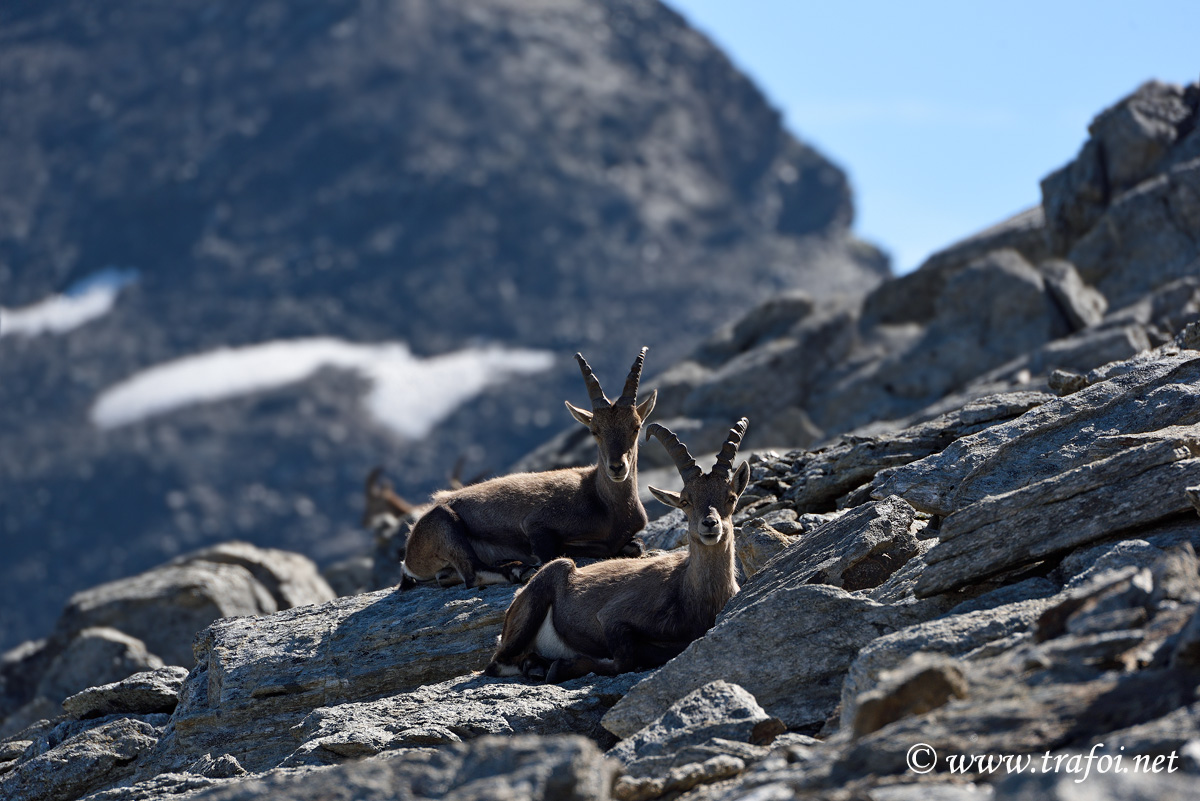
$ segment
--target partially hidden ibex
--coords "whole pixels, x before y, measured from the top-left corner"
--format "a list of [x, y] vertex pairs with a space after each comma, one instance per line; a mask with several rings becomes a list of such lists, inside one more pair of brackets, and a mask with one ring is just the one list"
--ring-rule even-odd
[[[372, 532], [378, 537], [388, 538], [394, 535], [409, 516], [419, 516], [428, 510], [429, 504], [418, 505], [410, 502], [395, 492], [390, 481], [385, 477], [383, 467], [377, 465], [369, 472], [365, 484], [365, 507], [361, 522], [362, 527]], [[479, 482], [485, 478], [489, 471], [484, 471], [465, 481], [461, 478], [466, 456], [459, 457], [448, 480], [450, 489], [459, 489]]]
[[676, 436], [660, 424], [650, 424], [645, 435], [657, 437], [673, 458], [686, 485], [679, 494], [650, 487], [657, 499], [685, 511], [688, 523], [688, 552], [673, 553], [637, 560], [612, 560], [577, 568], [570, 559], [557, 559], [543, 567], [517, 594], [507, 612], [497, 650], [485, 672], [493, 676], [517, 675], [559, 682], [593, 672], [606, 675], [661, 666], [712, 627], [719, 612], [739, 588], [736, 578], [732, 513], [749, 480], [749, 466], [745, 461], [735, 470], [732, 465], [749, 422], [743, 417], [732, 429], [711, 471], [705, 475]]
[[362, 526], [378, 536], [389, 536], [397, 530], [404, 519], [419, 508], [397, 494], [390, 483], [384, 476], [383, 468], [378, 466], [371, 470], [367, 477], [365, 485], [365, 507], [361, 522]]
[[504, 476], [471, 486], [435, 494], [432, 507], [414, 524], [406, 545], [403, 588], [420, 581], [458, 582], [470, 587], [524, 580], [539, 565], [562, 555], [600, 558], [641, 555], [642, 545], [633, 537], [649, 520], [638, 496], [637, 469], [638, 436], [643, 422], [654, 407], [657, 391], [639, 405], [635, 399], [647, 349], [643, 347], [628, 375], [623, 392], [615, 402], [608, 399], [583, 355], [575, 354], [591, 398], [592, 411], [565, 403], [574, 418], [589, 428], [598, 445], [598, 462], [592, 466]]

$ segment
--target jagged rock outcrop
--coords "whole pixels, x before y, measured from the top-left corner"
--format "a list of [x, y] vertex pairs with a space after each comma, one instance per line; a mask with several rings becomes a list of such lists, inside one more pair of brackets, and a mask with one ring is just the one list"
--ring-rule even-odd
[[[1200, 247], [1195, 233], [1200, 226], [1200, 135], [1196, 127], [1200, 83], [1184, 88], [1151, 82], [1097, 117], [1090, 138], [1074, 161], [1042, 182], [1042, 204], [932, 256], [916, 272], [882, 283], [863, 300], [838, 303], [795, 295], [765, 304], [722, 329], [681, 362], [645, 384], [661, 389], [657, 412], [688, 433], [699, 451], [719, 444], [718, 421], [734, 410], [756, 422], [747, 444], [756, 446], [829, 444], [840, 434], [883, 421], [921, 422], [916, 417], [958, 409], [973, 398], [1018, 388], [1045, 391], [1055, 370], [1083, 374], [1166, 342], [1200, 314]], [[565, 456], [561, 442], [557, 450], [538, 456], [547, 462]]]
[[156, 670], [134, 674], [120, 681], [89, 688], [65, 699], [61, 705], [68, 715], [77, 719], [82, 719], [122, 713], [140, 715], [173, 712], [178, 703], [181, 686], [190, 671], [178, 666], [167, 666]]

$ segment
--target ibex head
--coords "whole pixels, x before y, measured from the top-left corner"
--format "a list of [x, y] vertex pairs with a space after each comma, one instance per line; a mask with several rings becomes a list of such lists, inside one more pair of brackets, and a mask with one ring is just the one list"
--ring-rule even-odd
[[606, 397], [597, 378], [582, 355], [577, 353], [575, 357], [579, 364], [591, 399], [592, 411], [587, 411], [566, 401], [566, 406], [576, 420], [589, 428], [598, 445], [602, 470], [611, 481], [620, 482], [628, 480], [633, 473], [636, 465], [638, 436], [643, 422], [653, 410], [657, 394], [656, 390], [641, 404], [636, 403], [638, 386], [647, 348], [643, 346], [630, 371], [621, 395], [614, 403]]
[[732, 515], [738, 500], [748, 484], [750, 473], [749, 465], [745, 461], [734, 471], [733, 462], [748, 426], [748, 419], [743, 416], [730, 431], [711, 471], [706, 474], [698, 467], [685, 446], [672, 431], [657, 423], [647, 426], [646, 437], [656, 436], [671, 455], [684, 482], [684, 489], [678, 493], [651, 487], [650, 492], [663, 503], [683, 510], [687, 514], [689, 537], [700, 545], [711, 546], [730, 541], [733, 535]]

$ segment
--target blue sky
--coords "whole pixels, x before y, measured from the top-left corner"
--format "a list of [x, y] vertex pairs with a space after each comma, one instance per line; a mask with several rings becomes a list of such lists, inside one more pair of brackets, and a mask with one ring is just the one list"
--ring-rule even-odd
[[891, 252], [896, 272], [912, 270], [930, 253], [1040, 201], [1039, 179], [1075, 156], [1093, 116], [1150, 78], [1183, 84], [1200, 79], [1200, 2], [1185, 0], [1042, 2], [813, 2], [790, 0], [665, 0], [715, 41], [759, 85], [795, 135], [816, 147], [850, 174], [857, 205], [856, 231]]

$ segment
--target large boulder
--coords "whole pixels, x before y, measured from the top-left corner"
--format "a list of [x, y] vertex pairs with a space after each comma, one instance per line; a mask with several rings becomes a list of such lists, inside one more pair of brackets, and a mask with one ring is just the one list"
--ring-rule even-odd
[[1090, 136], [1075, 160], [1042, 180], [1042, 191], [1050, 246], [1055, 253], [1065, 254], [1075, 242], [1095, 226], [1112, 201], [1153, 174], [1176, 143], [1189, 132], [1196, 113], [1196, 95], [1178, 86], [1151, 81], [1097, 116], [1089, 127]]
[[298, 554], [235, 543], [222, 544], [177, 558], [169, 563], [133, 577], [103, 584], [72, 596], [58, 624], [58, 632], [73, 632], [96, 626], [110, 626], [139, 639], [168, 664], [193, 665], [192, 642], [194, 635], [219, 618], [268, 614], [291, 607], [324, 602], [336, 597], [311, 560]]
[[0, 663], [0, 717], [0, 732], [15, 731], [41, 718], [60, 714], [59, 704], [66, 698], [90, 687], [117, 682], [136, 673], [172, 665], [188, 668], [195, 663], [192, 646], [194, 636], [218, 618], [262, 615], [330, 600], [335, 596], [310, 559], [300, 555], [231, 541], [182, 556], [144, 573], [94, 587], [73, 595], [49, 638], [10, 651]]
[[[739, 685], [752, 694], [768, 714], [780, 718], [790, 729], [818, 729], [839, 706], [841, 681], [861, 648], [879, 637], [931, 617], [931, 608], [924, 605], [886, 606], [827, 585], [806, 584], [802, 578], [783, 583], [758, 600], [724, 614], [712, 629], [680, 655], [639, 683], [604, 716], [603, 726], [620, 737], [627, 737], [655, 720], [686, 694], [718, 679]], [[755, 659], [746, 659], [747, 643], [753, 643]]]
[[[291, 752], [297, 743], [288, 732], [314, 709], [407, 691], [483, 669], [490, 657], [505, 613], [516, 588], [507, 586], [481, 590], [449, 589], [384, 590], [290, 610], [262, 618], [233, 618], [219, 621], [203, 631], [196, 639], [197, 668], [183, 689], [181, 704], [174, 717], [176, 737], [180, 747], [199, 755], [216, 747], [253, 766]], [[261, 750], [269, 756], [254, 757]]]

